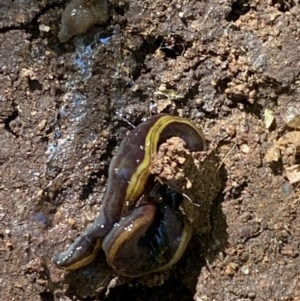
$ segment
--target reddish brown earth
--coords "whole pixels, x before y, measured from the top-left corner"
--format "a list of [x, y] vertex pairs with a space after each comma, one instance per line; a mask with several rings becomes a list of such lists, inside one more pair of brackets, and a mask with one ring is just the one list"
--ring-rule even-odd
[[[26, 1], [0, 0], [0, 7], [0, 142], [0, 300], [124, 300], [124, 296], [133, 300], [287, 300], [300, 300], [300, 259], [299, 255], [300, 227], [299, 185], [289, 183], [284, 168], [297, 162], [293, 143], [282, 146], [278, 162], [267, 162], [265, 155], [277, 139], [296, 129], [286, 127], [286, 113], [299, 115], [300, 2], [292, 0], [238, 0], [182, 1], [176, 0], [110, 1], [110, 18], [105, 26], [94, 26], [86, 35], [74, 38], [62, 45], [57, 38], [61, 13], [66, 3], [60, 0]], [[123, 137], [136, 125], [146, 118], [160, 111], [186, 117], [202, 127], [209, 142], [217, 145], [217, 153], [224, 169], [222, 189], [211, 211], [212, 230], [192, 244], [180, 262], [170, 271], [144, 279], [130, 280], [116, 277], [100, 255], [99, 262], [65, 277], [51, 262], [52, 255], [64, 249], [97, 216], [105, 188], [110, 160]], [[271, 112], [273, 124], [267, 124], [266, 112]], [[98, 38], [111, 37], [105, 44]]]

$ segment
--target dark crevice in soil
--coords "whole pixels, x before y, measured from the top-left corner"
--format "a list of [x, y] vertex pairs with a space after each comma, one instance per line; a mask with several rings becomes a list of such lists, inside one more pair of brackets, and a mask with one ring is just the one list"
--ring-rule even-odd
[[245, 96], [243, 97], [239, 97], [235, 98], [235, 97], [230, 98], [234, 101], [232, 106], [229, 106], [233, 108], [238, 108], [240, 103], [241, 104], [243, 105], [243, 109], [246, 113], [254, 115], [260, 120], [263, 114], [264, 107], [256, 102], [252, 103], [249, 102], [247, 97]]
[[254, 88], [258, 89], [262, 88], [268, 90], [272, 90], [277, 96], [285, 94], [290, 95], [293, 91], [293, 89], [291, 87], [292, 84], [294, 84], [293, 82], [288, 84], [289, 85], [285, 85], [281, 82], [278, 82], [276, 79], [268, 77], [265, 77], [262, 82], [261, 82]]
[[282, 175], [282, 174], [284, 170], [284, 165], [282, 161], [282, 158], [281, 158], [276, 162], [274, 161], [269, 164], [270, 167], [272, 171], [275, 176]]
[[116, 14], [123, 16], [125, 15], [125, 10], [123, 8], [119, 7], [114, 7], [114, 10]]
[[177, 37], [173, 46], [167, 46], [164, 40], [161, 41], [157, 40], [156, 44], [158, 49], [163, 52], [166, 58], [176, 59], [177, 57], [182, 55], [188, 48], [192, 47], [192, 42], [185, 42], [181, 37]]
[[185, 99], [194, 99], [199, 93], [199, 86], [200, 84], [198, 83], [194, 85], [195, 86], [190, 87], [185, 96]]
[[230, 78], [224, 77], [226, 78], [221, 78], [217, 80], [215, 87], [216, 92], [220, 94], [223, 94], [226, 89], [228, 88], [228, 84], [232, 81], [232, 78]]
[[109, 4], [110, 8], [114, 10], [116, 14], [121, 16], [124, 17], [126, 12], [129, 11], [130, 7], [129, 2], [124, 2], [126, 3], [118, 1], [116, 3], [115, 1], [112, 3], [109, 2]]
[[58, 7], [60, 7], [60, 5], [57, 1], [53, 3], [48, 5], [40, 9], [40, 10], [32, 19], [25, 23], [18, 25], [7, 26], [0, 28], [0, 34], [8, 32], [12, 30], [21, 30], [31, 35], [29, 39], [27, 40], [31, 41], [35, 39], [39, 38], [40, 34], [38, 21], [40, 17], [51, 9]]
[[53, 295], [51, 294], [53, 293], [47, 292], [42, 292], [44, 293], [40, 293], [40, 297], [42, 301], [53, 301], [55, 300]]
[[206, 260], [203, 262], [205, 267], [207, 261], [212, 263], [218, 258], [220, 253], [225, 251], [226, 247], [228, 247], [228, 243], [229, 235], [227, 231], [228, 225], [226, 221], [226, 217], [223, 212], [221, 203], [224, 201], [224, 195], [223, 192], [212, 207], [211, 211], [210, 220], [212, 227], [211, 233], [204, 235], [201, 239], [202, 244], [201, 247], [201, 251], [203, 256]]
[[166, 58], [170, 58], [174, 59], [182, 55], [185, 51], [193, 46], [192, 42], [187, 42], [180, 36], [175, 36], [174, 38], [174, 42], [171, 43], [173, 44], [169, 46], [167, 42], [164, 38], [165, 37], [159, 37], [155, 42], [156, 47], [157, 45], [157, 49], [161, 50], [165, 55]]
[[13, 131], [10, 125], [10, 123], [14, 120], [19, 116], [19, 112], [18, 111], [15, 107], [14, 105], [14, 108], [10, 115], [4, 120], [5, 129], [17, 138], [19, 137], [19, 135]]
[[[224, 251], [228, 245], [229, 235], [227, 231], [228, 226], [224, 212], [223, 214], [222, 204], [225, 200], [225, 196], [226, 184], [228, 180], [228, 173], [224, 165], [222, 164], [219, 171], [222, 185], [218, 195], [213, 202], [210, 213], [210, 223], [212, 228], [209, 234], [204, 235], [202, 240], [203, 242], [202, 246], [202, 251], [203, 257], [211, 263], [219, 256], [220, 252]], [[222, 144], [227, 144], [225, 140]], [[221, 142], [219, 142], [218, 147], [220, 147]]]
[[154, 54], [157, 49], [160, 46], [157, 46], [158, 41], [162, 41], [163, 39], [164, 38], [160, 37], [155, 38], [150, 36], [145, 39], [140, 48], [133, 52], [132, 54], [137, 64], [137, 68], [132, 72], [132, 76], [134, 81], [139, 77], [140, 77], [142, 69], [144, 68], [144, 73], [148, 73], [152, 70], [146, 69], [144, 63], [146, 56], [150, 54]]
[[181, 281], [173, 278], [172, 278], [167, 281], [160, 287], [153, 287], [151, 288], [140, 285], [134, 288], [127, 285], [119, 286], [115, 288], [111, 289], [109, 295], [101, 300], [110, 301], [123, 301], [125, 295], [127, 300], [132, 300], [130, 301], [141, 300], [156, 300], [165, 299], [165, 295], [166, 293], [170, 295], [170, 300], [177, 301], [189, 301], [193, 300], [193, 294], [189, 291], [187, 287], [183, 285]]
[[238, 0], [234, 2], [233, 2], [231, 6], [231, 10], [229, 14], [225, 17], [226, 21], [230, 22], [234, 21], [233, 22], [237, 21], [240, 17], [240, 16], [244, 15], [250, 11], [250, 2], [252, 1], [246, 0]]
[[248, 185], [249, 184], [245, 181], [240, 183], [239, 184], [239, 185], [235, 187], [233, 187], [230, 194], [231, 194], [232, 199], [237, 199], [241, 197], [242, 195], [242, 193]]
[[[147, 55], [154, 54], [158, 50], [163, 53], [165, 59], [175, 59], [183, 54], [188, 48], [192, 47], [192, 42], [187, 42], [183, 40], [181, 36], [174, 37], [174, 41], [170, 47], [167, 42], [163, 36], [154, 37], [148, 36], [144, 41], [140, 48], [134, 52], [133, 51], [133, 56], [137, 62], [137, 66], [136, 70], [132, 74], [134, 81], [141, 75], [142, 68], [145, 67], [144, 61], [145, 61]], [[142, 70], [146, 73], [151, 72], [151, 69], [146, 69]]]
[[35, 90], [42, 91], [43, 89], [43, 85], [37, 80], [28, 78], [28, 85], [31, 92], [37, 91]]

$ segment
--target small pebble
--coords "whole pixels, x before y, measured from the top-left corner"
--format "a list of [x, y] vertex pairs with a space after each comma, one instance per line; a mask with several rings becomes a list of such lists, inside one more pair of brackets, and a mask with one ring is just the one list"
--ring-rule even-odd
[[240, 150], [244, 153], [246, 154], [249, 153], [250, 149], [248, 145], [247, 144], [243, 144], [240, 146]]

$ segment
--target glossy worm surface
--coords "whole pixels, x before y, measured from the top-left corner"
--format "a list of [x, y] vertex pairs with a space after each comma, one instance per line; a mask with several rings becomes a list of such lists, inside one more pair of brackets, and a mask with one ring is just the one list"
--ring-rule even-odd
[[162, 196], [162, 202], [158, 204], [147, 194], [146, 204], [139, 207], [126, 217], [121, 219], [103, 240], [102, 246], [109, 264], [119, 274], [130, 277], [135, 277], [144, 275], [153, 272], [165, 271], [180, 259], [190, 240], [192, 233], [192, 227], [189, 222], [185, 219], [175, 202], [182, 201], [183, 196], [171, 190]]
[[[181, 219], [175, 209], [169, 203], [158, 204], [149, 194], [153, 187], [154, 180], [150, 173], [149, 168], [152, 156], [156, 153], [160, 144], [172, 137], [181, 137], [186, 143], [186, 147], [192, 152], [205, 150], [205, 139], [202, 131], [187, 119], [163, 114], [159, 114], [140, 124], [124, 138], [117, 152], [110, 165], [106, 192], [100, 212], [94, 223], [77, 238], [66, 251], [54, 256], [53, 261], [59, 267], [69, 270], [76, 269], [88, 264], [94, 260], [99, 250], [103, 247], [109, 264], [115, 269], [117, 273], [133, 277], [166, 269], [177, 261], [181, 256], [191, 236], [191, 226], [185, 221]], [[158, 236], [154, 233], [159, 230], [163, 233], [160, 240], [168, 240], [164, 247], [160, 246], [152, 250], [148, 241], [154, 242]], [[126, 254], [131, 253], [136, 255], [130, 259]], [[149, 251], [156, 255], [144, 256]], [[138, 201], [143, 204], [136, 207]], [[145, 200], [140, 202], [141, 196]], [[168, 224], [162, 228], [161, 224]]]

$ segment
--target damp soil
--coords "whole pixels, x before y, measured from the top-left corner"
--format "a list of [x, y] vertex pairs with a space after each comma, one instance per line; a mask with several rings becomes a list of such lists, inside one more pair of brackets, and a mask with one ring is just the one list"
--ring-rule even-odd
[[[290, 184], [285, 175], [285, 162], [293, 159], [293, 152], [284, 152], [283, 157], [272, 165], [264, 157], [276, 140], [292, 129], [286, 127], [284, 115], [287, 108], [299, 107], [300, 3], [292, 0], [239, 0], [181, 1], [177, 0], [109, 1], [110, 17], [105, 25], [96, 25], [85, 34], [61, 44], [57, 37], [61, 14], [67, 1], [56, 0], [8, 1], [0, 0], [0, 142], [0, 300], [11, 300], [149, 300], [300, 300], [300, 258], [299, 254], [300, 228], [299, 184]], [[99, 211], [105, 190], [109, 164], [118, 146], [126, 134], [145, 119], [160, 112], [186, 117], [203, 128], [209, 144], [216, 145], [216, 152], [222, 168], [222, 187], [212, 206], [210, 214], [211, 230], [191, 243], [182, 259], [170, 270], [147, 279], [126, 279], [115, 275], [107, 265], [103, 254], [99, 254], [98, 262], [67, 276], [53, 265], [51, 257], [63, 249], [92, 222]], [[272, 123], [266, 123], [266, 112], [272, 112]]]

